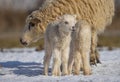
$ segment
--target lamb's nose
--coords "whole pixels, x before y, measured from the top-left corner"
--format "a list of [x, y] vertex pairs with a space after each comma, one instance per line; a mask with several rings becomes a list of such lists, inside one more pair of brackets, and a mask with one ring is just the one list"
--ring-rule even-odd
[[75, 31], [75, 26], [73, 26], [72, 29], [72, 31]]
[[22, 38], [20, 38], [20, 43], [23, 45], [27, 45], [27, 42], [22, 40]]
[[74, 29], [75, 27], [76, 26], [71, 27]]

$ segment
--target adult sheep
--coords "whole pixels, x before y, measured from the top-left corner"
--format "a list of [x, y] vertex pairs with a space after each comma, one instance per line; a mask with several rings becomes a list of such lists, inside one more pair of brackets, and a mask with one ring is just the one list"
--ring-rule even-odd
[[27, 17], [26, 22], [25, 31], [24, 31], [22, 36], [20, 40], [23, 45], [27, 45], [34, 41], [35, 41], [42, 37], [45, 31], [47, 25], [50, 21], [54, 21], [56, 18], [57, 17], [66, 14], [75, 14], [77, 15], [77, 19], [80, 20], [80, 19], [85, 20], [90, 24], [92, 30], [91, 41], [91, 51], [90, 60], [96, 63], [95, 50], [96, 50], [97, 40], [97, 34], [98, 34], [104, 31], [105, 27], [110, 24], [111, 24], [113, 16], [114, 16], [114, 0], [46, 0], [45, 2], [40, 9], [33, 12]]

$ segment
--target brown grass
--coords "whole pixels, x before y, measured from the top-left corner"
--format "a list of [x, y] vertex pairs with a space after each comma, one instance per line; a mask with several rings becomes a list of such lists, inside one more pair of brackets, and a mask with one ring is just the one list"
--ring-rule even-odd
[[99, 36], [98, 46], [99, 46], [102, 47], [100, 46], [113, 47], [120, 47], [120, 36]]
[[[13, 37], [15, 38], [3, 38], [1, 39], [0, 37], [0, 48], [15, 48], [19, 47], [22, 48], [26, 46], [24, 46], [20, 43], [19, 38]], [[43, 46], [44, 42], [43, 39], [41, 40], [36, 43], [33, 43], [30, 45], [26, 47], [34, 47], [38, 46], [38, 45], [42, 47], [43, 50]]]
[[[21, 47], [25, 47], [21, 45], [19, 41], [19, 36], [24, 27], [25, 21], [26, 18], [29, 13], [30, 12], [20, 11], [4, 10], [5, 11], [1, 10], [0, 11], [0, 48], [6, 48]], [[112, 25], [107, 28], [107, 30], [108, 30], [112, 31], [111, 32], [110, 32], [106, 31], [105, 32], [103, 35], [99, 36], [99, 43], [98, 41], [99, 46], [117, 47], [120, 47], [120, 35], [118, 35], [114, 35], [114, 37], [112, 33], [110, 33], [113, 31], [116, 32], [117, 30], [119, 34], [120, 34], [119, 31], [120, 33], [120, 12], [118, 12], [114, 18], [113, 21]], [[43, 42], [45, 41], [41, 40], [37, 43], [33, 43], [33, 45], [28, 46], [30, 47], [34, 47], [39, 45], [40, 46], [36, 49], [41, 49], [39, 50], [43, 49]], [[108, 32], [107, 37], [106, 34], [107, 32]], [[12, 35], [10, 34], [8, 33], [12, 33]]]

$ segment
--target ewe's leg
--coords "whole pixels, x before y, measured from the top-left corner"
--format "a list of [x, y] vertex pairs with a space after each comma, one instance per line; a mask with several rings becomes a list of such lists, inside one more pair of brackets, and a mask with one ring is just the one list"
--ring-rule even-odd
[[59, 50], [58, 49], [54, 49], [53, 52], [53, 63], [52, 74], [53, 76], [57, 76], [60, 75], [60, 70], [61, 60], [61, 56], [59, 55], [61, 55]]
[[100, 63], [99, 56], [98, 52], [96, 48], [97, 44], [97, 34], [95, 30], [92, 30], [91, 43], [91, 48], [90, 61], [91, 65], [96, 65], [96, 63]]
[[73, 56], [74, 54], [74, 63], [73, 74], [75, 75], [79, 75], [81, 66], [81, 56], [80, 51], [75, 50]]
[[68, 64], [69, 52], [69, 48], [64, 48], [66, 49], [62, 50], [61, 58], [62, 62], [62, 75], [68, 75]]
[[97, 63], [101, 63], [100, 58], [99, 60], [100, 56], [97, 50], [95, 52], [96, 57], [96, 61]]
[[51, 54], [51, 49], [49, 47], [49, 46], [45, 48], [45, 52], [44, 61], [44, 74], [47, 75], [48, 75], [48, 70], [51, 57], [52, 53]]

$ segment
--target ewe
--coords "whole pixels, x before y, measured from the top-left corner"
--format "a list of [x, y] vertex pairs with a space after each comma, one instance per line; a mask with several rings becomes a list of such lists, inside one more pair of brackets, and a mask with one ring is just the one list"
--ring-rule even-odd
[[34, 41], [35, 41], [42, 37], [45, 31], [46, 27], [50, 21], [53, 21], [58, 17], [65, 14], [76, 14], [77, 16], [77, 20], [81, 20], [82, 19], [88, 22], [91, 26], [91, 28], [90, 26], [92, 32], [91, 37], [91, 44], [90, 61], [95, 65], [98, 58], [95, 57], [98, 57], [96, 53], [95, 55], [97, 43], [97, 35], [102, 32], [103, 32], [107, 25], [111, 24], [113, 16], [114, 16], [114, 0], [46, 0], [42, 7], [40, 7], [40, 9], [33, 12], [28, 16], [26, 20], [25, 31], [24, 31], [22, 36], [20, 40], [23, 45], [27, 45]]

